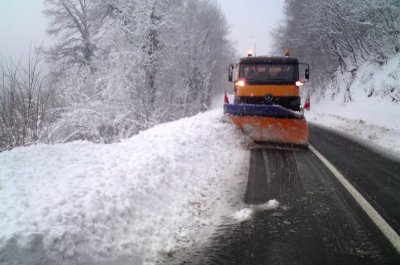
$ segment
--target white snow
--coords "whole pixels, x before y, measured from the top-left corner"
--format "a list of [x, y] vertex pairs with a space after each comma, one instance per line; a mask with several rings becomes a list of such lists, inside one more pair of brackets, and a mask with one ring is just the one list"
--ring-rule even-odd
[[[352, 80], [349, 88], [350, 92], [351, 101], [348, 101], [348, 95], [344, 94], [345, 88], [349, 83], [348, 77], [338, 77], [337, 83], [333, 86], [338, 89], [329, 89], [324, 97], [311, 97], [311, 110], [305, 114], [308, 120], [328, 127], [340, 130], [361, 138], [370, 143], [376, 144], [386, 149], [400, 154], [400, 103], [391, 102], [391, 97], [396, 95], [390, 95], [390, 87], [395, 87], [394, 91], [400, 91], [400, 54], [388, 60], [387, 64], [383, 66], [379, 66], [375, 64], [366, 63], [358, 69], [357, 74]], [[336, 90], [335, 98], [328, 94], [328, 93]], [[373, 92], [372, 96], [368, 97], [369, 92]]]
[[237, 210], [230, 202], [239, 198], [248, 176], [242, 172], [248, 169], [249, 153], [240, 146], [244, 138], [237, 128], [224, 120], [222, 110], [218, 109], [189, 118], [157, 126], [121, 143], [106, 145], [79, 141], [66, 144], [30, 146], [0, 153], [0, 264], [148, 264], [153, 264], [164, 255], [172, 255], [176, 251], [206, 238], [225, 216], [230, 216]]
[[254, 212], [254, 209], [248, 208], [244, 208], [237, 211], [233, 214], [232, 213], [232, 218], [236, 221], [238, 222], [242, 222], [247, 220], [251, 218]]
[[277, 200], [273, 199], [271, 200], [270, 200], [265, 203], [256, 205], [252, 205], [249, 207], [244, 208], [239, 210], [232, 214], [232, 218], [236, 221], [238, 222], [242, 222], [252, 218], [253, 214], [256, 212], [271, 210], [275, 209], [279, 207], [279, 203]]
[[271, 210], [275, 209], [279, 207], [279, 202], [275, 199], [273, 199], [263, 204], [262, 204], [256, 206], [256, 210], [259, 211]]

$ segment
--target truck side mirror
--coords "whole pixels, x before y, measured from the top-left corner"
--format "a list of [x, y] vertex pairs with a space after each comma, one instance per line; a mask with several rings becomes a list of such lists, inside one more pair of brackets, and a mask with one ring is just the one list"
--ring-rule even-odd
[[300, 70], [299, 68], [300, 75], [304, 68], [304, 80], [303, 78], [302, 80], [303, 76], [300, 76], [300, 81], [304, 83], [304, 82], [308, 82], [309, 80], [310, 71], [310, 67], [309, 64], [305, 63], [299, 63], [299, 66], [301, 66]]
[[305, 68], [305, 79], [308, 80], [309, 80], [310, 71], [308, 67], [306, 70]]
[[234, 66], [235, 65], [231, 64], [229, 66], [228, 81], [231, 82], [232, 82], [233, 78], [233, 72]]

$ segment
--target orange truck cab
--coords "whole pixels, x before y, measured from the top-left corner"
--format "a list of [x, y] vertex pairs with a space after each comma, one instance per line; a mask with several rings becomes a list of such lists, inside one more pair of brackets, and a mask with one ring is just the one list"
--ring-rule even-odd
[[[239, 64], [231, 64], [229, 70], [229, 81], [234, 82], [234, 104], [275, 104], [294, 111], [300, 111], [300, 97], [299, 88], [308, 80], [309, 72], [309, 66], [306, 64], [299, 64], [298, 59], [294, 57], [272, 57], [260, 56], [256, 57], [248, 56], [250, 57], [241, 58]], [[299, 65], [305, 65], [304, 78], [300, 78], [299, 73]]]

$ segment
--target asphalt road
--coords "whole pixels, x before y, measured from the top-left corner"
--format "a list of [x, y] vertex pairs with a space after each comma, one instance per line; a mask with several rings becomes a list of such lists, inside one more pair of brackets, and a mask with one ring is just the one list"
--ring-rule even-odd
[[[400, 256], [367, 215], [322, 162], [309, 150], [286, 150], [252, 149], [247, 189], [243, 199], [245, 203], [252, 205], [264, 203], [271, 199], [279, 200], [280, 206], [276, 210], [257, 211], [252, 218], [244, 222], [222, 226], [212, 239], [209, 245], [190, 254], [176, 262], [180, 264], [340, 264], [400, 264]], [[343, 174], [399, 234], [400, 228], [400, 165], [399, 161], [378, 153], [341, 135], [312, 125], [310, 143], [328, 159]]]
[[379, 212], [398, 234], [400, 234], [400, 159], [386, 155], [371, 149], [368, 145], [355, 142], [351, 139], [344, 137], [340, 133], [329, 131], [321, 127], [314, 126], [310, 126], [311, 135], [310, 140], [311, 144], [317, 149], [333, 164], [338, 168], [341, 172], [358, 190], [378, 212]]

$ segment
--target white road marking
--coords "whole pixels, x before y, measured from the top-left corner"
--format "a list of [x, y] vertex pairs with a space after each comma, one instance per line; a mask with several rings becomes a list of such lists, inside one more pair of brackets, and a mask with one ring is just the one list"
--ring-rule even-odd
[[322, 161], [333, 174], [352, 196], [361, 207], [377, 226], [385, 236], [392, 244], [400, 255], [400, 237], [394, 230], [383, 218], [368, 202], [344, 176], [319, 152], [313, 147], [314, 146], [309, 145], [310, 150]]

